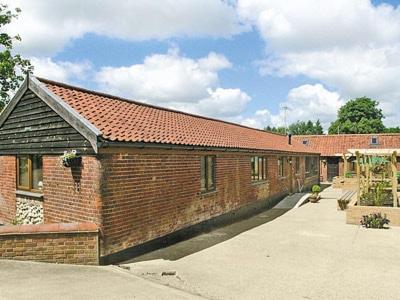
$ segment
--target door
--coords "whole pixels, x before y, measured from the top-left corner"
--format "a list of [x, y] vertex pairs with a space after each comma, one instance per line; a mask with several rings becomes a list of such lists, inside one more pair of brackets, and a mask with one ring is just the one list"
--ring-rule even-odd
[[327, 161], [327, 179], [328, 181], [332, 181], [334, 177], [339, 176], [339, 158], [328, 158]]

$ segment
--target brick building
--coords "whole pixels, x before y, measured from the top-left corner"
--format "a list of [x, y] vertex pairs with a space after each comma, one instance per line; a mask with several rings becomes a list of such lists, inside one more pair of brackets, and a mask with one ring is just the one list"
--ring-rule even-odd
[[[9, 223], [15, 220], [26, 223], [95, 223], [100, 229], [100, 255], [103, 259], [130, 249], [208, 220], [245, 210], [266, 207], [277, 201], [287, 194], [319, 182], [319, 154], [296, 141], [282, 136], [231, 123], [166, 109], [47, 80], [31, 77], [26, 79], [14, 98], [0, 116], [0, 176], [2, 180], [0, 188], [0, 221]], [[77, 153], [73, 164], [65, 166], [61, 158], [66, 151]]]
[[[388, 149], [392, 151], [396, 151], [400, 156], [400, 134], [391, 134], [352, 134], [330, 135], [304, 135], [294, 136], [294, 140], [304, 145], [311, 150], [321, 154], [320, 166], [321, 182], [331, 181], [335, 176], [343, 176], [345, 168], [349, 172], [355, 173], [355, 159], [354, 155], [350, 155], [350, 152], [354, 153], [356, 149], [362, 151], [365, 149]], [[347, 166], [344, 168], [344, 155], [346, 155]], [[398, 168], [400, 171], [400, 160], [398, 157]]]

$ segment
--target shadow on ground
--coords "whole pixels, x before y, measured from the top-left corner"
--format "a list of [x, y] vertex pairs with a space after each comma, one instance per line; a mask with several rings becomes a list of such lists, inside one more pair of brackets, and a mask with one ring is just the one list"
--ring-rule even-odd
[[193, 237], [178, 242], [163, 248], [152, 251], [123, 262], [124, 264], [158, 259], [171, 260], [176, 260], [213, 246], [232, 238], [241, 233], [263, 224], [264, 224], [273, 220], [287, 212], [290, 208], [284, 207], [286, 208], [273, 208], [255, 215], [243, 220], [237, 221], [233, 223], [225, 225], [222, 227], [212, 227], [204, 228]]

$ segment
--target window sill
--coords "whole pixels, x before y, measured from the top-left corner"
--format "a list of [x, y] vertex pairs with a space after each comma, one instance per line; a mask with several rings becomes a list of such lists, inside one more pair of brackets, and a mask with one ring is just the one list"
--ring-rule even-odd
[[21, 190], [17, 190], [16, 193], [17, 196], [23, 196], [33, 198], [35, 198], [39, 200], [43, 200], [43, 194], [41, 193], [32, 192], [28, 191]]
[[284, 176], [279, 176], [278, 179], [280, 180], [284, 180], [288, 177]]
[[200, 192], [201, 197], [202, 196], [206, 196], [214, 194], [218, 193], [217, 192], [217, 190], [215, 189], [211, 190], [205, 190]]
[[256, 186], [266, 184], [269, 182], [266, 180], [262, 180], [260, 181], [252, 181], [252, 185]]

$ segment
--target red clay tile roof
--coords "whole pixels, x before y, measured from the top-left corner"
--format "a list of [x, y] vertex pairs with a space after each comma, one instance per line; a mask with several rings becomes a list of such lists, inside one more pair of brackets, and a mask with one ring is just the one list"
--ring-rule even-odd
[[163, 108], [92, 91], [44, 79], [38, 78], [52, 93], [59, 97], [98, 129], [102, 134], [102, 138], [109, 141], [128, 142], [138, 142], [181, 145], [216, 147], [257, 150], [273, 150], [299, 152], [312, 152], [310, 149], [295, 141], [289, 146], [287, 136], [274, 134], [240, 125]]
[[[341, 154], [347, 152], [348, 149], [400, 149], [400, 134], [343, 134], [341, 135], [324, 135], [294, 136], [294, 139], [301, 143], [304, 141], [308, 141], [308, 149], [321, 153], [321, 156], [333, 156], [337, 154]], [[371, 145], [371, 137], [378, 137], [378, 145]]]

